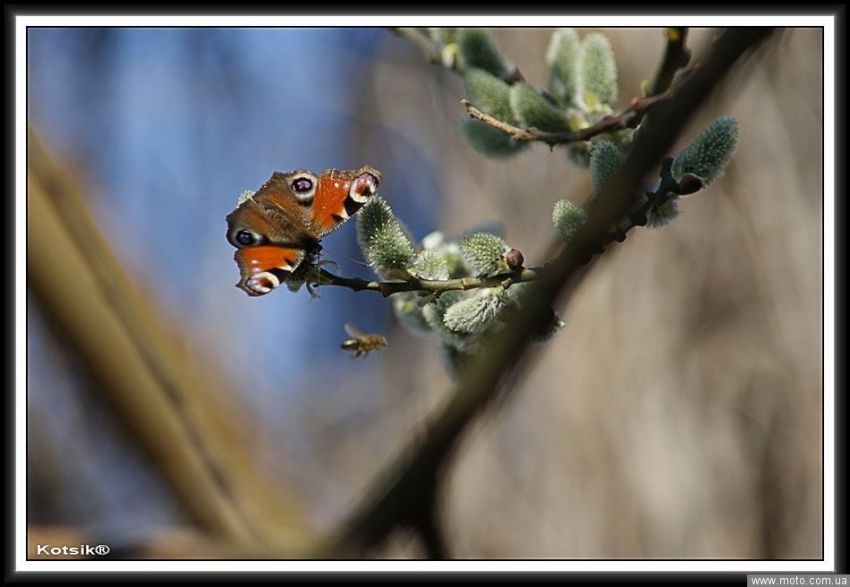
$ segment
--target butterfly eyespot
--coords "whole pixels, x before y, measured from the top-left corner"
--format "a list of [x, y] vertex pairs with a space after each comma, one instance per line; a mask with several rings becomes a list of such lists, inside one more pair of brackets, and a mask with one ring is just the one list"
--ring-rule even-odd
[[296, 193], [303, 194], [309, 192], [313, 186], [313, 182], [308, 178], [302, 178], [295, 179], [292, 184], [292, 188]]
[[237, 233], [237, 241], [241, 244], [247, 246], [253, 244], [256, 239], [254, 234], [248, 231], [243, 230]]
[[380, 180], [373, 174], [366, 172], [359, 175], [352, 181], [349, 192], [349, 197], [356, 202], [360, 204], [364, 203], [377, 192], [378, 185]]
[[253, 231], [246, 229], [242, 229], [230, 235], [231, 244], [238, 248], [258, 245], [264, 242], [265, 239], [259, 234]]
[[297, 201], [303, 205], [307, 206], [311, 204], [316, 191], [317, 183], [318, 178], [309, 172], [305, 171], [299, 171], [292, 174], [289, 179], [289, 185], [291, 190]]

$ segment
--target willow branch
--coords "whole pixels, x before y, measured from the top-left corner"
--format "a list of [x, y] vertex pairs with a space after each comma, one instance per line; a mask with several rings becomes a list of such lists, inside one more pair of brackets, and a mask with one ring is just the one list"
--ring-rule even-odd
[[372, 281], [356, 278], [341, 277], [321, 268], [316, 285], [328, 285], [344, 287], [357, 291], [374, 291], [385, 297], [397, 293], [406, 292], [441, 293], [454, 290], [468, 290], [500, 286], [507, 287], [514, 284], [535, 281], [540, 278], [544, 268], [538, 267], [484, 277], [467, 277], [445, 280], [436, 280], [424, 279], [412, 276], [405, 280]]
[[643, 98], [635, 98], [630, 106], [618, 115], [606, 116], [591, 126], [575, 131], [567, 131], [557, 132], [545, 131], [535, 128], [524, 128], [503, 121], [483, 112], [469, 101], [465, 99], [461, 100], [469, 116], [497, 129], [509, 134], [514, 141], [535, 141], [545, 143], [551, 147], [557, 145], [586, 141], [598, 135], [628, 128], [635, 128], [650, 110], [671, 97], [667, 93], [661, 95]]
[[485, 340], [486, 350], [469, 368], [461, 373], [461, 382], [450, 395], [448, 402], [435, 416], [422, 440], [412, 442], [378, 477], [360, 505], [335, 537], [330, 547], [330, 553], [358, 554], [379, 543], [397, 526], [413, 522], [422, 508], [432, 507], [438, 479], [468, 426], [497, 395], [505, 381], [527, 365], [526, 357], [530, 342], [539, 326], [551, 318], [549, 308], [561, 297], [580, 266], [602, 245], [611, 225], [627, 215], [633, 203], [633, 195], [640, 187], [647, 173], [657, 165], [672, 146], [689, 119], [724, 78], [736, 61], [749, 50], [768, 36], [770, 28], [737, 28], [727, 30], [714, 45], [702, 65], [676, 87], [672, 98], [654, 113], [652, 122], [635, 141], [617, 175], [595, 198], [588, 209], [588, 220], [569, 248], [556, 243], [552, 248], [557, 254], [555, 261], [549, 265], [533, 302], [522, 308], [500, 336]]

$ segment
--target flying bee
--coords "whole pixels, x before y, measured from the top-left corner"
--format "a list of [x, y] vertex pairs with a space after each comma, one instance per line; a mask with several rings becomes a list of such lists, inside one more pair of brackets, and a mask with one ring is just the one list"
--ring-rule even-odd
[[355, 357], [365, 356], [370, 352], [386, 348], [388, 344], [387, 340], [384, 336], [376, 334], [365, 334], [356, 327], [350, 324], [345, 324], [345, 330], [351, 338], [342, 342], [341, 347], [342, 350], [353, 352]]

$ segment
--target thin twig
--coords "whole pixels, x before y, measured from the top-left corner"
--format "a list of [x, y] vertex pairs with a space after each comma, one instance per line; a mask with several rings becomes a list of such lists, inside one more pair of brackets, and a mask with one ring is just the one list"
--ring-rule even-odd
[[450, 64], [445, 63], [442, 54], [443, 46], [418, 28], [408, 27], [388, 27], [388, 29], [397, 35], [409, 41], [416, 46], [430, 63], [442, 66], [455, 71], [459, 71], [456, 60], [452, 60]]
[[[446, 46], [432, 38], [428, 34], [417, 28], [409, 27], [387, 27], [390, 31], [414, 44], [422, 53], [428, 62], [446, 69], [462, 76], [465, 70], [462, 61], [456, 54], [447, 59], [445, 52]], [[520, 70], [515, 66], [502, 74], [501, 79], [509, 84], [526, 81]]]
[[518, 271], [501, 273], [497, 275], [484, 277], [468, 277], [446, 280], [432, 280], [419, 278], [412, 276], [405, 280], [374, 281], [338, 276], [323, 269], [319, 269], [319, 277], [317, 285], [329, 285], [346, 287], [355, 291], [375, 291], [385, 297], [394, 294], [404, 292], [427, 292], [439, 294], [447, 291], [458, 290], [470, 290], [474, 289], [500, 286], [507, 287], [514, 284], [539, 280], [544, 268], [538, 267]]
[[461, 100], [469, 116], [497, 129], [510, 134], [513, 141], [536, 141], [545, 143], [551, 147], [557, 145], [586, 141], [598, 135], [637, 126], [650, 109], [669, 99], [670, 95], [666, 94], [643, 98], [635, 98], [630, 106], [618, 115], [606, 116], [591, 126], [575, 131], [567, 131], [557, 132], [545, 131], [535, 128], [523, 128], [505, 122], [485, 113], [467, 100]]

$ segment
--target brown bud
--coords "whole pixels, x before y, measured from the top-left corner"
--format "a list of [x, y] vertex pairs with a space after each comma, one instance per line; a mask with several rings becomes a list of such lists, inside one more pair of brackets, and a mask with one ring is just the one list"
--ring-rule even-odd
[[514, 67], [514, 69], [506, 75], [503, 79], [506, 83], [511, 84], [518, 82], [524, 82], [525, 78], [518, 68]]
[[519, 270], [523, 268], [524, 259], [523, 254], [519, 250], [514, 248], [509, 250], [505, 255], [505, 260], [507, 264], [510, 269], [515, 271]]
[[676, 193], [680, 195], [685, 195], [692, 194], [700, 190], [704, 187], [704, 183], [702, 179], [695, 175], [689, 173], [684, 175], [678, 183]]

